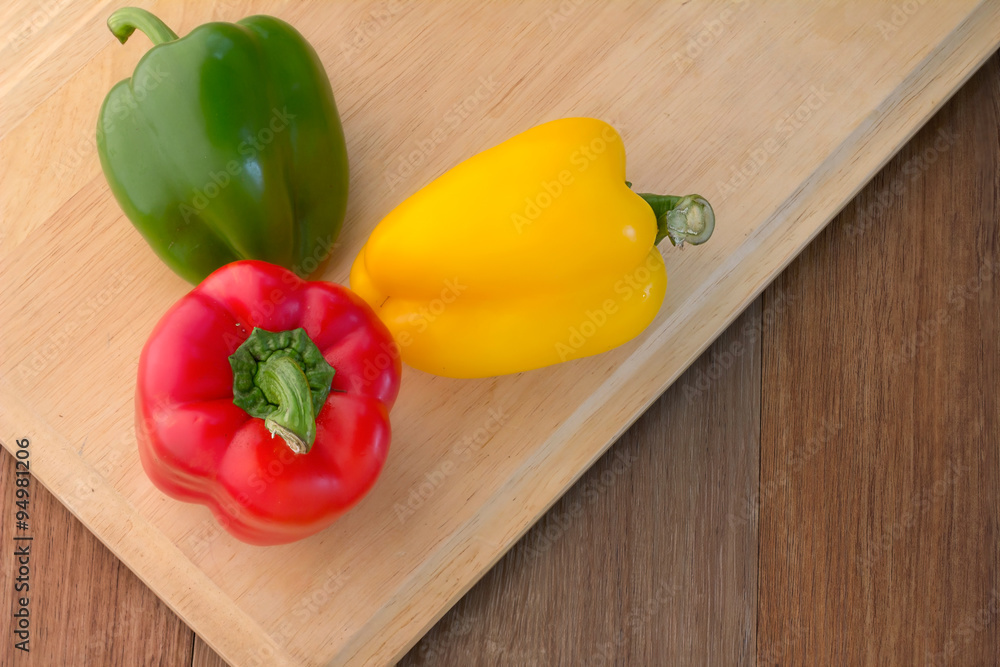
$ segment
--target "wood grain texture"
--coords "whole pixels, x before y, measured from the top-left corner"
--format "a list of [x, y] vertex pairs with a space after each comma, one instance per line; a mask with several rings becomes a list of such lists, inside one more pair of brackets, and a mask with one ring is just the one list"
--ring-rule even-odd
[[[893, 12], [892, 3], [666, 5], [654, 2], [575, 4], [567, 15], [556, 1], [457, 6], [427, 1], [402, 4], [376, 21], [373, 3], [221, 3], [210, 8], [171, 2], [149, 4], [181, 33], [209, 19], [231, 20], [256, 12], [276, 14], [300, 27], [317, 49], [337, 91], [352, 159], [352, 198], [342, 242], [323, 277], [339, 281], [370, 229], [401, 197], [468, 155], [541, 121], [565, 115], [592, 115], [612, 120], [625, 137], [633, 179], [642, 189], [701, 190], [706, 183], [722, 224], [709, 247], [667, 256], [672, 283], [658, 320], [637, 340], [603, 356], [533, 373], [469, 383], [408, 373], [395, 412], [395, 449], [375, 491], [337, 525], [311, 540], [265, 551], [247, 547], [220, 533], [206, 510], [170, 501], [154, 490], [139, 469], [132, 436], [132, 380], [139, 349], [155, 320], [188, 287], [164, 269], [124, 219], [99, 174], [92, 139], [97, 109], [109, 85], [129, 73], [145, 48], [136, 44], [123, 48], [108, 37], [98, 2], [52, 18], [22, 49], [3, 91], [18, 91], [0, 142], [0, 286], [5, 294], [0, 321], [0, 441], [25, 433], [37, 442], [36, 477], [216, 649], [237, 665], [379, 663], [397, 658], [510, 547], [734, 318], [946, 97], [995, 49], [1000, 31], [1000, 3], [969, 1], [925, 4], [884, 40], [878, 25]], [[737, 7], [711, 48], [690, 56], [687, 45], [701, 27]], [[448, 123], [447, 141], [421, 157], [419, 169], [398, 170], [420, 140]], [[424, 495], [419, 490], [445, 465], [461, 461], [456, 474]], [[474, 109], [452, 128], [448, 115], [472, 98]], [[401, 517], [394, 505], [417, 492], [415, 512]], [[300, 611], [309, 622], [288, 623]], [[370, 568], [372, 552], [386, 558]], [[669, 94], [694, 88], [698, 95]]]
[[780, 312], [766, 329], [763, 368], [760, 539], [760, 611], [758, 639], [769, 664], [861, 664], [996, 665], [1000, 659], [1000, 392], [1000, 116], [1000, 60], [995, 56], [765, 293], [764, 307], [789, 289], [802, 293], [798, 305]]
[[[29, 487], [29, 532], [15, 531], [14, 458], [5, 450], [0, 455], [0, 508], [0, 543], [3, 555], [0, 559], [0, 609], [4, 610], [0, 626], [0, 666], [33, 667], [99, 665], [109, 667], [133, 667], [137, 665], [189, 666], [195, 637], [186, 625], [52, 495], [33, 480]], [[14, 597], [28, 596], [30, 619], [28, 653], [13, 649], [11, 615], [18, 607]], [[13, 555], [15, 546], [24, 544], [13, 540], [15, 534], [31, 536], [28, 581], [29, 590], [16, 592], [14, 587], [19, 565]]]
[[[995, 387], [998, 360], [995, 280], [967, 281], [961, 308], [933, 333], [923, 326], [974, 271], [997, 261], [998, 127], [1000, 123], [1000, 58], [994, 57], [860, 194], [810, 247], [515, 547], [405, 658], [404, 664], [556, 665], [563, 649], [579, 664], [653, 664], [648, 656], [674, 656], [688, 664], [995, 664], [998, 653], [996, 608], [998, 481]], [[43, 490], [37, 490], [41, 527], [59, 537], [37, 562], [40, 586], [55, 582], [34, 627], [50, 627], [33, 664], [147, 664], [217, 667], [225, 663], [197, 638], [192, 660], [166, 638], [156, 642], [167, 649], [124, 662], [129, 646], [168, 634], [169, 619], [149, 608], [150, 592], [137, 584], [116, 584], [129, 573]], [[740, 613], [752, 598], [756, 571], [749, 560], [731, 559], [720, 546], [745, 546], [732, 530], [757, 521], [757, 498], [762, 499], [759, 621], [760, 637], [749, 653], [734, 651], [753, 628]], [[735, 491], [740, 473], [755, 469], [752, 447], [731, 451], [724, 441], [754, 433], [753, 405], [763, 410], [762, 485], [755, 495], [752, 474], [742, 478], [747, 497]], [[660, 573], [680, 573], [681, 589], [666, 587], [642, 624], [642, 598]], [[0, 471], [4, 518], [11, 512], [9, 455]], [[715, 374], [704, 401], [685, 411], [687, 396]], [[928, 241], [940, 219], [949, 220], [950, 240]], [[757, 346], [725, 362], [733, 340]], [[89, 646], [88, 663], [73, 660], [68, 647]], [[94, 545], [92, 558], [83, 557], [75, 534]], [[712, 611], [711, 601], [719, 594], [737, 603]], [[942, 131], [955, 142], [943, 152], [934, 148]], [[0, 521], [0, 544], [10, 544], [8, 524]], [[114, 607], [147, 609], [143, 614], [112, 613]], [[86, 622], [61, 625], [59, 620], [90, 616]], [[752, 332], [766, 329], [762, 350]], [[763, 379], [754, 358], [764, 354]], [[10, 572], [5, 549], [2, 576]]]
[[473, 665], [518, 665], [522, 667], [681, 664], [745, 665], [754, 662], [757, 604], [757, 516], [741, 511], [757, 494], [758, 479], [761, 311], [758, 299], [528, 533], [406, 656], [400, 666]]
[[[192, 632], [194, 643], [194, 649], [191, 661], [191, 667], [227, 667], [228, 664], [199, 637]], [[187, 667], [188, 663], [184, 663], [183, 667]]]

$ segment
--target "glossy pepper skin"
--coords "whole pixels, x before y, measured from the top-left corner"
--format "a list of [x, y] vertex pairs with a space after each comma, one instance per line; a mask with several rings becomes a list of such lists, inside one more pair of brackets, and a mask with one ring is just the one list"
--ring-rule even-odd
[[292, 542], [322, 530], [369, 491], [384, 464], [390, 441], [389, 413], [399, 390], [400, 363], [390, 334], [361, 299], [343, 286], [324, 282], [305, 282], [284, 268], [258, 261], [239, 261], [217, 270], [178, 302], [159, 320], [140, 356], [135, 404], [138, 446], [142, 465], [154, 485], [173, 498], [207, 505], [224, 528], [243, 542], [264, 545]]
[[138, 8], [124, 8], [113, 13], [107, 25], [123, 44], [136, 28], [146, 33], [155, 45], [142, 57], [132, 77], [113, 86], [101, 108], [97, 128], [98, 151], [105, 177], [124, 212], [164, 262], [185, 279], [195, 284], [220, 266], [241, 259], [258, 259], [285, 266], [306, 277], [333, 249], [344, 218], [348, 193], [348, 163], [343, 132], [329, 81], [315, 51], [293, 27], [271, 16], [253, 16], [234, 23], [208, 23], [179, 38], [155, 16]]
[[411, 196], [379, 223], [354, 262], [350, 278], [351, 287], [371, 305], [393, 333], [406, 363], [425, 372], [460, 378], [483, 377], [525, 371], [607, 351], [637, 336], [653, 321], [664, 298], [667, 281], [663, 260], [655, 244], [666, 236], [675, 244], [704, 242], [714, 229], [714, 214], [706, 201], [697, 195], [682, 197], [636, 194], [625, 180], [625, 149], [617, 132], [605, 122], [588, 118], [569, 118], [543, 124], [470, 158]]

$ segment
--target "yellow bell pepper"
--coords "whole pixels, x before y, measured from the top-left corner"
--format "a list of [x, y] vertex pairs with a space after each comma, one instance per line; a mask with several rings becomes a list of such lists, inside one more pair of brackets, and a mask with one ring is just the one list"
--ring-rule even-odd
[[714, 227], [714, 213], [704, 198], [635, 194], [625, 179], [625, 151], [620, 135], [608, 124], [591, 118], [568, 118], [537, 126], [461, 163], [404, 201], [376, 227], [351, 268], [350, 287], [371, 305], [392, 332], [404, 362], [426, 372], [457, 378], [483, 377], [525, 371], [607, 351], [635, 337], [653, 321], [664, 297], [668, 277], [657, 244], [665, 235], [676, 245], [706, 241]]

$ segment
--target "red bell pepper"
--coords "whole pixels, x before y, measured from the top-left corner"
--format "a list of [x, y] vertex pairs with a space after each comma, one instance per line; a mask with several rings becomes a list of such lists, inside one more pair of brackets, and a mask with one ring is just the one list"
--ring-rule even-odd
[[136, 397], [136, 420], [140, 459], [150, 479], [163, 492], [178, 499], [207, 505], [225, 529], [245, 543], [264, 545], [292, 542], [323, 530], [370, 489], [384, 464], [390, 440], [389, 411], [397, 396], [401, 372], [398, 346], [367, 304], [345, 287], [327, 282], [305, 282], [286, 269], [260, 261], [239, 261], [218, 269], [172, 307], [155, 327], [140, 356]]

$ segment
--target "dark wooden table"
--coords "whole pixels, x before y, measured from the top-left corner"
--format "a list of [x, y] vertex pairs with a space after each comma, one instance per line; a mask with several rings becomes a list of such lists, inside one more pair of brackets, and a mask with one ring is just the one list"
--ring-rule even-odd
[[[994, 56], [731, 327], [528, 534], [403, 660], [403, 665], [587, 665], [743, 664], [1000, 665], [1000, 181], [1000, 58]], [[0, 665], [221, 665], [219, 658], [51, 496], [35, 487], [31, 654], [14, 657], [9, 632], [1, 638]], [[2, 496], [0, 606], [11, 611], [13, 494]], [[13, 458], [2, 455], [0, 489], [12, 488]]]

